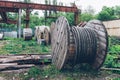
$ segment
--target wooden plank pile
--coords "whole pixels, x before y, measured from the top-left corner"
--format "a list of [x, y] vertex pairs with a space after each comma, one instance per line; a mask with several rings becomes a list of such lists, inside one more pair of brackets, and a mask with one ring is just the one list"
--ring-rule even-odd
[[0, 72], [6, 71], [10, 71], [14, 70], [12, 71], [17, 70], [18, 71], [22, 69], [24, 70], [25, 69], [26, 70], [34, 66], [38, 65], [42, 65], [51, 63], [51, 55], [46, 55], [32, 54], [22, 54], [18, 55], [0, 55]]

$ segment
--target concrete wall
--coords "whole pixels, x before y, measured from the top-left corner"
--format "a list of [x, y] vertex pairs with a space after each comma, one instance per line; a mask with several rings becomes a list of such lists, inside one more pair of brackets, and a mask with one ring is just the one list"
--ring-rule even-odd
[[111, 21], [104, 21], [103, 23], [105, 26], [108, 32], [108, 35], [113, 36], [120, 37], [120, 20], [113, 20]]

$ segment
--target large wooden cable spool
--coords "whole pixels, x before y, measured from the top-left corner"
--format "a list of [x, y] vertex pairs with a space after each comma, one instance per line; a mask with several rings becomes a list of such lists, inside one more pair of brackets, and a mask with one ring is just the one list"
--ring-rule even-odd
[[24, 28], [23, 31], [23, 36], [24, 40], [31, 40], [32, 38], [32, 29], [30, 28]]
[[39, 27], [38, 26], [37, 33], [37, 43], [40, 44], [41, 44], [41, 38], [42, 34], [41, 36], [41, 31]]
[[46, 45], [49, 45], [50, 43], [50, 31], [49, 27], [46, 27], [44, 30], [43, 36], [45, 40]]
[[2, 32], [0, 32], [0, 40], [2, 40], [4, 36], [4, 33]]
[[54, 43], [55, 38], [54, 40], [55, 36], [55, 32], [54, 34], [55, 28], [55, 24], [56, 23], [52, 22], [50, 27], [50, 31], [51, 41], [51, 45], [52, 49], [51, 47], [52, 51], [55, 44]]
[[72, 66], [78, 64], [85, 63], [90, 64], [93, 68], [94, 69], [98, 70], [102, 65], [105, 59], [107, 52], [108, 41], [107, 32], [104, 26], [100, 21], [96, 20], [89, 21], [84, 27], [70, 27], [66, 18], [64, 17], [59, 17], [56, 22], [55, 25], [54, 32], [53, 30], [52, 36], [54, 36], [55, 37], [51, 40], [54, 42], [54, 45], [52, 45], [52, 62], [58, 69], [62, 69], [67, 65], [71, 66], [72, 63]]

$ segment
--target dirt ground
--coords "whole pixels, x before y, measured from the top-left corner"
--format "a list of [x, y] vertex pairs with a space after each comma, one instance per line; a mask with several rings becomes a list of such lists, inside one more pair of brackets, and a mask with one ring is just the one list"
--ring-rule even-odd
[[[99, 71], [98, 73], [88, 72], [83, 72], [85, 71], [81, 72], [75, 72], [77, 73], [73, 72], [74, 73], [67, 71], [69, 72], [65, 71], [67, 72], [62, 72], [59, 74], [52, 76], [53, 75], [47, 76], [48, 75], [41, 77], [41, 75], [36, 78], [32, 77], [34, 78], [29, 78], [28, 80], [120, 80], [120, 74], [112, 73], [109, 71]], [[0, 80], [27, 80], [27, 79], [22, 78], [24, 77], [28, 74], [27, 71], [25, 71], [23, 72], [18, 73], [20, 72], [12, 72], [2, 73], [4, 72], [0, 73]]]

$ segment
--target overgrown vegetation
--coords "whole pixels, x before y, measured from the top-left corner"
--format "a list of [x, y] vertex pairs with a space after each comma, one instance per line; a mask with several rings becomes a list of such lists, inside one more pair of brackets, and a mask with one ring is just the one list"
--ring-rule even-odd
[[[109, 43], [108, 54], [106, 60], [104, 64], [105, 67], [112, 68], [120, 68], [120, 63], [118, 59], [118, 58], [120, 55], [120, 39], [115, 37], [109, 37]], [[116, 72], [120, 73], [120, 71], [118, 72], [117, 70]]]
[[[50, 51], [50, 46], [46, 46], [37, 44], [37, 40], [36, 42], [35, 39], [33, 39], [29, 41], [24, 41], [24, 39], [20, 38], [21, 39], [15, 38], [5, 38], [5, 40], [2, 40], [7, 43], [3, 44], [3, 45], [0, 49], [0, 54], [38, 54], [45, 53]], [[1, 41], [0, 41], [1, 43], [3, 42]]]
[[[43, 79], [47, 78], [51, 80], [54, 80], [55, 79], [56, 80], [56, 78], [58, 75], [64, 77], [61, 79], [68, 80], [78, 80], [82, 77], [83, 79], [83, 77], [87, 79], [92, 78], [96, 78], [94, 77], [99, 78], [101, 74], [103, 76], [107, 75], [106, 74], [110, 74], [108, 75], [115, 73], [119, 74], [120, 72], [118, 71], [106, 71], [105, 70], [105, 75], [103, 70], [102, 72], [100, 71], [97, 72], [93, 70], [89, 67], [87, 66], [89, 65], [85, 66], [81, 66], [83, 65], [79, 66], [79, 65], [75, 67], [73, 68], [75, 69], [70, 70], [66, 70], [62, 71], [64, 70], [60, 71], [58, 70], [52, 65], [51, 65], [47, 66], [47, 67], [43, 69], [39, 69], [35, 67], [30, 69], [28, 72], [29, 73], [25, 76], [24, 77], [25, 80], [32, 78], [32, 77], [37, 78], [36, 75], [40, 76], [38, 77], [42, 79]], [[119, 54], [120, 56], [120, 40], [118, 38], [114, 37], [109, 37], [109, 42], [110, 46], [109, 44], [108, 54], [105, 62], [103, 66], [105, 67], [112, 68], [120, 68], [120, 64], [117, 59], [118, 57]], [[112, 80], [119, 80], [120, 78], [116, 78], [113, 77], [108, 79]], [[51, 77], [52, 75], [53, 77]], [[52, 79], [50, 78], [54, 78]], [[37, 71], [39, 72], [36, 72]]]
[[23, 74], [19, 75], [22, 77], [22, 80], [28, 80], [32, 78], [37, 79], [42, 79], [43, 80], [51, 77], [51, 78], [55, 77], [60, 73], [59, 70], [58, 70], [54, 67], [56, 66], [50, 65], [46, 66], [45, 68], [45, 66], [41, 68], [37, 67], [32, 67], [25, 75]]

